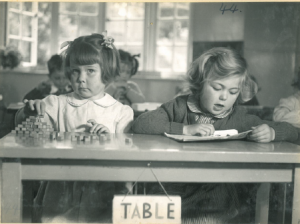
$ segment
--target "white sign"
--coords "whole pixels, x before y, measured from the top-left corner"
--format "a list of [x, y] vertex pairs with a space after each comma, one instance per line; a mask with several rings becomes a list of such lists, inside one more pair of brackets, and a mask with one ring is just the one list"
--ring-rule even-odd
[[168, 224], [181, 224], [181, 196], [160, 196], [146, 195], [148, 196], [140, 195], [127, 195], [126, 197], [123, 195], [115, 195], [113, 201], [113, 223], [116, 224], [126, 223], [153, 224], [159, 223]]

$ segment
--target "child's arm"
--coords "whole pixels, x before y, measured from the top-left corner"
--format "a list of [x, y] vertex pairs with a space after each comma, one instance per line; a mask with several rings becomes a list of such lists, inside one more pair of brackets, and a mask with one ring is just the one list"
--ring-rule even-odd
[[278, 106], [274, 109], [273, 120], [276, 121], [287, 122], [291, 124], [296, 127], [300, 128], [300, 108], [295, 105], [299, 105], [299, 103], [295, 97], [289, 97], [287, 98], [281, 99]]
[[104, 133], [108, 133], [110, 132], [108, 128], [105, 126], [101, 124], [95, 123], [97, 122], [93, 119], [91, 119], [86, 122], [91, 124], [91, 125], [90, 133], [98, 133], [96, 134]]
[[18, 111], [16, 115], [15, 122], [16, 125], [21, 124], [23, 120], [24, 122], [29, 116], [44, 115], [45, 113], [45, 107], [46, 107], [45, 103], [41, 100], [24, 100], [25, 106]]
[[191, 125], [184, 125], [183, 130], [183, 134], [186, 135], [195, 135], [197, 134], [201, 136], [209, 136], [214, 134], [215, 130], [213, 125], [211, 124], [193, 124]]
[[145, 102], [145, 98], [141, 90], [137, 84], [133, 82], [128, 82], [127, 88], [127, 92], [126, 95], [128, 99], [129, 99], [131, 103], [143, 103]]
[[121, 113], [120, 111], [120, 116], [117, 122], [116, 127], [116, 133], [125, 133], [130, 131], [133, 120], [133, 116], [134, 116], [132, 108], [126, 105], [125, 104], [122, 108]]
[[184, 118], [186, 115], [186, 101], [181, 96], [175, 99], [163, 104], [158, 109], [141, 114], [138, 118], [134, 121], [132, 129], [134, 133], [147, 134], [162, 134], [165, 132], [172, 134], [183, 134]]
[[249, 140], [255, 141], [258, 142], [269, 142], [274, 140], [275, 138], [275, 130], [267, 125], [268, 124], [264, 124], [254, 127], [252, 127], [252, 132], [247, 136]]
[[42, 99], [46, 96], [50, 94], [51, 88], [51, 86], [48, 81], [40, 83], [36, 88], [35, 88], [29, 92], [25, 95], [24, 100], [26, 99], [29, 100]]
[[[256, 134], [252, 136], [253, 140], [261, 142], [280, 141], [289, 141], [293, 142], [297, 140], [298, 136], [298, 130], [290, 124], [285, 122], [277, 122], [262, 120], [258, 117], [250, 114], [246, 114], [245, 111], [240, 111], [236, 113], [236, 116], [233, 115], [232, 118], [233, 122], [229, 128], [234, 128], [241, 132], [249, 130], [253, 130], [252, 134]], [[216, 129], [220, 129], [217, 127], [215, 126]], [[274, 129], [274, 134], [273, 132]]]

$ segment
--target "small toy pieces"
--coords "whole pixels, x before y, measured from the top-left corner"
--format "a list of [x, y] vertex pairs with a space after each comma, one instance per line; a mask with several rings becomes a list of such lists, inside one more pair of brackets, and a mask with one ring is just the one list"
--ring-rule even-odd
[[15, 128], [15, 130], [12, 130], [12, 133], [20, 135], [18, 134], [31, 137], [35, 139], [49, 137], [51, 138], [52, 132], [55, 130], [43, 120], [44, 116], [42, 115], [40, 115], [36, 117], [35, 116], [31, 116], [24, 121]]
[[77, 133], [72, 133], [71, 136], [71, 141], [80, 141], [89, 142], [94, 141], [99, 139], [98, 135], [94, 134], [85, 133], [75, 132]]

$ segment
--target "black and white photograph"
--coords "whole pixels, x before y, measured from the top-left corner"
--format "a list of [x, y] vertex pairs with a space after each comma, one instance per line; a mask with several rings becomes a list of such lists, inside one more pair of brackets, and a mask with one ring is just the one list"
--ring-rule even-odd
[[0, 1], [0, 223], [103, 223], [126, 224], [300, 224], [300, 1], [267, 1], [263, 2], [245, 1], [236, 2], [168, 1]]

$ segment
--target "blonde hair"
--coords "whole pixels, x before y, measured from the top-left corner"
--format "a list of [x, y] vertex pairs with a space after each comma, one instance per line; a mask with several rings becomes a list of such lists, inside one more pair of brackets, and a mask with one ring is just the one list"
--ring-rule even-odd
[[189, 84], [189, 88], [192, 93], [197, 96], [201, 94], [203, 86], [205, 82], [220, 79], [229, 78], [227, 77], [237, 76], [241, 77], [240, 88], [240, 93], [237, 100], [238, 103], [243, 103], [248, 101], [254, 97], [258, 90], [257, 84], [249, 77], [247, 69], [247, 64], [245, 59], [238, 53], [232, 49], [228, 48], [221, 47], [217, 47], [209, 50], [205, 52], [191, 64], [187, 74], [187, 80]]

